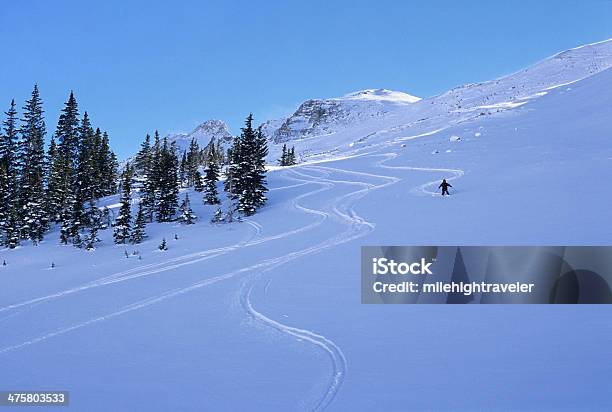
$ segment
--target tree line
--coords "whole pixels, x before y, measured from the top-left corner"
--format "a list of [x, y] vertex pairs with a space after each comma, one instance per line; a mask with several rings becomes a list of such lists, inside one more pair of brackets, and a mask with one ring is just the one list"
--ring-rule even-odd
[[[87, 111], [80, 115], [77, 101], [72, 91], [62, 110], [47, 151], [45, 147], [46, 129], [43, 106], [38, 87], [34, 86], [30, 99], [25, 102], [21, 119], [12, 100], [0, 133], [0, 243], [12, 249], [28, 238], [36, 245], [55, 224], [59, 227], [61, 243], [91, 249], [99, 242], [97, 231], [112, 227], [115, 244], [140, 243], [146, 238], [146, 223], [178, 221], [191, 225], [197, 219], [187, 193], [179, 200], [180, 188], [191, 188], [202, 194], [203, 204], [220, 205], [220, 186], [230, 202], [224, 215], [219, 205], [211, 222], [232, 222], [234, 213], [249, 217], [265, 204], [267, 191], [265, 162], [268, 152], [267, 141], [260, 128], [254, 128], [252, 114], [248, 116], [240, 134], [234, 138], [226, 152], [220, 141], [213, 140], [202, 149], [194, 138], [181, 154], [177, 149], [176, 142], [162, 138], [156, 130], [152, 138], [147, 134], [136, 156], [125, 164], [120, 174], [117, 158], [110, 148], [108, 134], [93, 126]], [[115, 217], [108, 208], [96, 206], [98, 199], [120, 192], [120, 206]], [[284, 145], [281, 166], [295, 164], [295, 152]], [[221, 186], [220, 177], [223, 172], [226, 181]], [[139, 204], [133, 216], [132, 203]]]
[[77, 101], [72, 92], [64, 106], [47, 152], [45, 146], [46, 126], [44, 116], [43, 104], [38, 87], [34, 86], [30, 99], [25, 102], [20, 120], [15, 103], [12, 99], [0, 132], [0, 242], [10, 248], [16, 248], [22, 241], [30, 239], [34, 244], [41, 242], [53, 223], [61, 224], [61, 243], [71, 243], [82, 247], [84, 239], [80, 236], [84, 227], [101, 225], [102, 216], [95, 204], [97, 199], [115, 193], [118, 163], [115, 155], [110, 148], [108, 134], [92, 127], [87, 111], [80, 118]]

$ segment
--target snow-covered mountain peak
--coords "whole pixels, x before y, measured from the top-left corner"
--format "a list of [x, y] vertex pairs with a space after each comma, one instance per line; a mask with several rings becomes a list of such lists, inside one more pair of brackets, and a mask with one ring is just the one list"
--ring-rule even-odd
[[194, 130], [189, 133], [185, 133], [171, 134], [167, 136], [169, 141], [175, 141], [179, 151], [185, 150], [189, 145], [192, 139], [196, 139], [200, 147], [206, 147], [212, 139], [226, 143], [231, 142], [232, 136], [226, 123], [221, 120], [212, 119], [204, 122], [197, 126]]
[[375, 100], [388, 102], [405, 103], [413, 103], [418, 102], [421, 98], [402, 92], [385, 89], [367, 89], [355, 92], [346, 95], [342, 99], [365, 100]]

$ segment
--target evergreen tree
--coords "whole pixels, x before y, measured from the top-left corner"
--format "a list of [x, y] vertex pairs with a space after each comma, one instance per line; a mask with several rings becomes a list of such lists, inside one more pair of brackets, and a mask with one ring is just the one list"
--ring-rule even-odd
[[[100, 147], [96, 150], [97, 156], [97, 169], [100, 180], [99, 189], [99, 193], [94, 197], [98, 198], [111, 195], [117, 193], [118, 167], [118, 162], [115, 153], [110, 148], [108, 132], [103, 132]], [[99, 128], [96, 132], [96, 136], [100, 136], [100, 131]]]
[[85, 241], [85, 246], [86, 250], [93, 250], [95, 249], [95, 245], [99, 240], [98, 236], [97, 235], [99, 229], [98, 226], [91, 226], [89, 230], [89, 233], [87, 238]]
[[83, 202], [95, 199], [97, 194], [100, 192], [99, 188], [100, 176], [98, 175], [95, 142], [96, 144], [96, 137], [90, 122], [89, 117], [86, 111], [83, 116], [79, 130], [79, 153], [76, 174], [76, 189], [75, 187], [77, 201]]
[[47, 155], [46, 168], [46, 179], [47, 183], [46, 194], [46, 205], [45, 207], [49, 221], [57, 223], [61, 220], [61, 214], [63, 206], [62, 194], [63, 190], [62, 183], [62, 172], [63, 170], [62, 161], [59, 157], [59, 152], [56, 145], [55, 136], [53, 136], [51, 142]]
[[202, 176], [198, 169], [195, 174], [195, 178], [194, 187], [195, 191], [199, 192], [203, 192], [205, 188]]
[[151, 149], [150, 160], [144, 172], [144, 179], [142, 191], [141, 202], [145, 216], [149, 222], [152, 222], [159, 190], [159, 178], [162, 172], [160, 168], [161, 154], [161, 145], [158, 131], [155, 131], [154, 139], [154, 143]]
[[178, 171], [180, 185], [181, 187], [185, 187], [189, 186], [188, 182], [187, 181], [187, 158], [186, 151], [183, 151], [182, 158], [181, 156], [181, 160], [179, 163], [179, 173]]
[[140, 203], [139, 206], [135, 221], [134, 226], [131, 237], [131, 242], [134, 244], [138, 244], [142, 242], [147, 236], [145, 231], [146, 225], [146, 219], [142, 203]]
[[[76, 177], [79, 152], [79, 132], [78, 105], [73, 93], [71, 92], [67, 102], [62, 110], [55, 133], [58, 143], [55, 163], [51, 166], [58, 182], [52, 186], [55, 191], [48, 191], [49, 201], [59, 206], [61, 225], [61, 242], [66, 245], [74, 235], [78, 235], [78, 224], [83, 205], [77, 206]], [[73, 215], [76, 211], [77, 216]]]
[[19, 148], [17, 124], [17, 113], [14, 100], [12, 100], [9, 109], [6, 113], [6, 118], [3, 123], [3, 128], [0, 134], [0, 174], [2, 175], [0, 179], [0, 227], [2, 244], [9, 246], [11, 239], [18, 243], [19, 239], [17, 235], [19, 227], [17, 219], [18, 197], [18, 172]]
[[237, 210], [243, 214], [249, 216], [255, 213], [257, 209], [265, 204], [266, 200], [265, 194], [267, 191], [265, 177], [265, 158], [268, 152], [266, 140], [260, 128], [256, 132], [252, 126], [253, 118], [251, 113], [247, 119], [240, 138], [241, 144], [241, 152], [238, 170], [239, 180], [237, 186], [239, 193]]
[[87, 224], [89, 227], [89, 232], [87, 237], [85, 240], [85, 247], [87, 250], [91, 250], [95, 249], [95, 244], [100, 241], [97, 236], [99, 230], [101, 226], [101, 222], [102, 216], [99, 209], [96, 206], [94, 201], [90, 199], [89, 206], [87, 212]]
[[218, 207], [214, 214], [213, 218], [211, 220], [212, 223], [218, 223], [222, 222], [224, 218], [223, 215], [222, 209], [219, 207]]
[[227, 160], [228, 163], [225, 171], [226, 179], [224, 185], [224, 189], [230, 199], [236, 199], [241, 191], [240, 185], [241, 183], [240, 168], [242, 151], [241, 146], [241, 136], [236, 136], [233, 140], [231, 148], [228, 149]]
[[3, 129], [0, 133], [0, 163], [6, 170], [7, 175], [6, 177], [10, 187], [11, 194], [10, 198], [14, 198], [17, 190], [17, 177], [19, 170], [19, 147], [17, 123], [17, 114], [15, 102], [12, 99], [9, 110], [5, 112], [6, 118], [3, 123]]
[[252, 190], [253, 190], [254, 202], [256, 208], [262, 207], [267, 201], [266, 193], [268, 193], [266, 177], [266, 158], [268, 154], [267, 140], [260, 126], [256, 132], [255, 151], [253, 155], [253, 170], [254, 176]]
[[71, 194], [71, 209], [63, 222], [67, 227], [68, 238], [72, 240], [73, 245], [80, 247], [82, 246], [82, 240], [80, 234], [86, 219], [83, 206], [83, 201], [77, 189], [74, 194]]
[[176, 213], [178, 205], [178, 160], [176, 154], [175, 143], [169, 146], [166, 138], [164, 138], [161, 151], [159, 168], [164, 172], [159, 174], [159, 194], [156, 206], [156, 216], [158, 222], [162, 222], [171, 221]]
[[281, 157], [278, 161], [278, 164], [281, 166], [287, 166], [287, 157], [288, 155], [287, 148], [286, 144], [283, 144]]
[[44, 178], [45, 166], [44, 137], [46, 133], [43, 110], [38, 87], [35, 85], [31, 95], [31, 99], [26, 101], [24, 108], [22, 123], [20, 130], [22, 146], [20, 153], [21, 174], [19, 180], [19, 208], [18, 217], [21, 224], [20, 232], [22, 238], [29, 238], [35, 243], [43, 239], [44, 233], [47, 229], [47, 220], [44, 208], [45, 201], [44, 194]]
[[79, 149], [79, 139], [80, 135], [79, 130], [79, 119], [78, 104], [73, 92], [71, 92], [59, 118], [56, 134], [59, 143], [59, 149], [62, 153], [67, 163], [67, 167], [74, 169], [68, 171], [73, 172], [76, 164], [78, 163]]
[[186, 156], [185, 167], [185, 172], [187, 180], [187, 186], [190, 187], [194, 185], [197, 177], [198, 171], [200, 164], [200, 149], [196, 139], [195, 138], [190, 141], [189, 150]]
[[102, 153], [103, 149], [103, 137], [100, 128], [96, 128], [95, 132], [93, 132], [92, 141], [93, 148], [91, 154], [92, 157], [91, 162], [93, 170], [93, 179], [92, 196], [94, 199], [98, 199], [104, 196], [107, 185], [104, 174], [105, 166], [101, 163], [105, 160], [106, 154]]
[[131, 215], [131, 191], [132, 169], [128, 161], [125, 167], [123, 174], [121, 183], [122, 189], [121, 204], [118, 215], [116, 219], [114, 231], [114, 240], [116, 244], [124, 244], [130, 239]]
[[151, 165], [152, 157], [152, 150], [150, 142], [150, 135], [147, 133], [138, 153], [137, 154], [134, 161], [134, 165], [135, 171], [138, 176], [142, 176], [146, 175]]
[[188, 194], [186, 193], [183, 201], [181, 204], [180, 208], [181, 212], [181, 216], [180, 219], [182, 223], [189, 224], [193, 224], [195, 219], [198, 217], [193, 213], [193, 212], [190, 205], [190, 202]]
[[204, 189], [205, 193], [204, 198], [204, 204], [219, 204], [220, 202], [218, 195], [217, 186], [217, 182], [219, 179], [219, 167], [216, 159], [213, 153], [209, 153], [209, 157], [207, 160], [207, 167], [205, 172], [204, 183]]
[[287, 165], [289, 165], [289, 166], [297, 164], [297, 162], [295, 154], [295, 148], [293, 145], [291, 149], [288, 153]]

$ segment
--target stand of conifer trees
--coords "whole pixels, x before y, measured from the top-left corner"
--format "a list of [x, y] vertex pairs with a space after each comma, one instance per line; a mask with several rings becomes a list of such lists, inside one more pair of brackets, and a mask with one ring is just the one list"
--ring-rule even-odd
[[279, 166], [289, 166], [297, 164], [297, 160], [295, 154], [295, 147], [291, 147], [291, 149], [288, 149], [286, 144], [283, 144], [281, 157], [278, 161]]
[[91, 232], [87, 238], [87, 246], [83, 241], [82, 234], [94, 224], [99, 226], [99, 222], [91, 223], [98, 211], [93, 211], [96, 199], [116, 192], [117, 159], [109, 146], [108, 135], [92, 127], [87, 112], [79, 119], [78, 104], [72, 92], [62, 111], [48, 151], [45, 156], [45, 136], [47, 132], [42, 101], [38, 87], [34, 86], [31, 96], [24, 104], [21, 120], [19, 120], [15, 102], [11, 102], [0, 132], [0, 243], [12, 249], [28, 238], [35, 244], [42, 241], [51, 223], [61, 223], [61, 242], [91, 247]]
[[[253, 129], [253, 115], [248, 116], [239, 136], [235, 137], [226, 155], [220, 142], [213, 140], [202, 150], [194, 138], [180, 160], [175, 143], [161, 138], [156, 130], [152, 140], [148, 134], [133, 161], [127, 163], [119, 180], [117, 158], [110, 148], [108, 134], [92, 126], [88, 112], [80, 116], [77, 100], [72, 91], [63, 108], [46, 154], [45, 149], [46, 126], [39, 89], [35, 86], [19, 120], [15, 102], [11, 101], [0, 131], [0, 243], [12, 249], [28, 238], [35, 244], [42, 240], [52, 224], [59, 224], [61, 244], [70, 244], [90, 250], [95, 248], [98, 231], [110, 225], [109, 208], [102, 210], [96, 206], [96, 199], [121, 191], [121, 205], [114, 219], [114, 239], [116, 243], [139, 243], [146, 237], [145, 224], [154, 220], [161, 222], [179, 220], [190, 225], [196, 218], [186, 194], [179, 210], [178, 197], [180, 187], [193, 187], [198, 192], [203, 192], [203, 203], [211, 205], [221, 204], [217, 187], [221, 174], [221, 168], [225, 166], [225, 188], [231, 204], [226, 221], [232, 221], [234, 211], [249, 217], [266, 203], [266, 177], [265, 160], [268, 153], [267, 143], [261, 129]], [[281, 164], [286, 165], [295, 163], [294, 149], [288, 150], [284, 146]], [[133, 194], [139, 192], [138, 212], [133, 220], [131, 209]]]

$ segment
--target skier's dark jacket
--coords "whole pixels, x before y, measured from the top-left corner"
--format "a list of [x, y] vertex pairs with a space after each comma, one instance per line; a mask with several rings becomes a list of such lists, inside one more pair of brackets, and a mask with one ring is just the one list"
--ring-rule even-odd
[[442, 182], [439, 186], [439, 188], [444, 188], [442, 189], [447, 190], [449, 186], [450, 187], [454, 187], [448, 183], [444, 178]]

